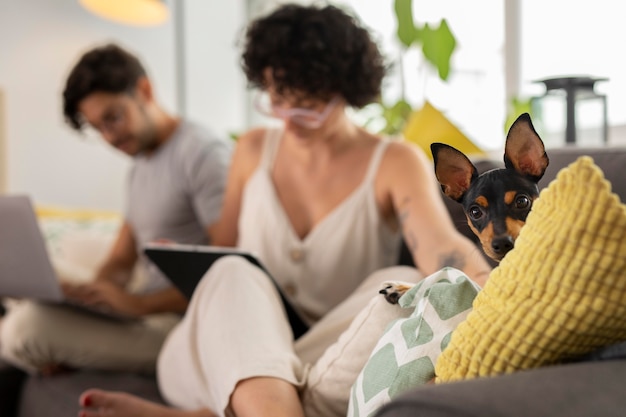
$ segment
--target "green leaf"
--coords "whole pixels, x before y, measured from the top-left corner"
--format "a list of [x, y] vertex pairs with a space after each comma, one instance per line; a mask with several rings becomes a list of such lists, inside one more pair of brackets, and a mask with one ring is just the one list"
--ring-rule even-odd
[[408, 48], [418, 39], [419, 33], [416, 29], [413, 19], [412, 10], [412, 0], [395, 0], [394, 5], [394, 9], [398, 26], [397, 29], [397, 37], [404, 46]]
[[505, 133], [508, 132], [513, 123], [520, 115], [524, 113], [528, 113], [533, 117], [532, 104], [532, 100], [529, 98], [513, 97], [510, 103], [504, 126]]
[[386, 123], [384, 128], [379, 132], [388, 135], [395, 135], [402, 131], [407, 120], [412, 111], [411, 105], [406, 101], [401, 99], [393, 105], [389, 107], [381, 104], [383, 110], [382, 115]]
[[439, 76], [444, 82], [448, 78], [450, 71], [450, 59], [456, 47], [456, 40], [453, 34], [450, 30], [446, 20], [442, 19], [438, 28], [433, 29], [427, 24], [424, 25], [421, 35], [422, 44], [422, 50], [425, 58], [437, 68]]

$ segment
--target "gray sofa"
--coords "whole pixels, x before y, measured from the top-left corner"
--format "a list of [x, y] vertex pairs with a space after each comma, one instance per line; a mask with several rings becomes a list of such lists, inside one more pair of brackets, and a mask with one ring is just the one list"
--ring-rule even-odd
[[626, 358], [619, 360], [609, 360], [598, 362], [588, 362], [550, 367], [503, 376], [449, 384], [425, 386], [405, 394], [385, 406], [377, 413], [376, 417], [555, 417], [623, 417], [626, 413], [626, 397], [624, 393], [624, 382], [626, 378]]
[[[546, 415], [555, 416], [626, 415], [626, 396], [622, 395], [623, 383], [626, 379], [626, 361], [618, 360], [593, 362], [560, 366], [501, 377], [441, 386], [427, 386], [410, 393], [381, 410], [380, 416], [390, 417], [419, 416], [539, 416]], [[6, 364], [0, 363], [0, 417], [65, 417], [77, 415], [79, 394], [85, 389], [93, 387], [125, 391], [162, 403], [154, 378], [129, 374], [80, 371], [51, 377], [28, 376]], [[591, 155], [603, 171], [622, 201], [626, 201], [626, 179], [624, 175], [626, 164], [626, 148], [601, 148], [595, 149], [564, 148], [560, 149], [548, 149], [550, 165], [539, 187], [545, 187], [555, 176], [558, 171], [582, 154]], [[444, 197], [448, 208], [459, 230], [476, 241], [466, 224], [465, 217], [459, 205]], [[502, 165], [502, 160], [476, 163], [480, 171]], [[406, 250], [402, 255], [399, 264], [412, 264]], [[453, 414], [461, 409], [466, 414]], [[599, 414], [590, 410], [602, 410]]]

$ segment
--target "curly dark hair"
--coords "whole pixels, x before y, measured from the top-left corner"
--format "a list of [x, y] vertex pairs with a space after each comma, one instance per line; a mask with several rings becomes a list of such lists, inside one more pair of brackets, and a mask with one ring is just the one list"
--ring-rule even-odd
[[360, 108], [377, 99], [380, 95], [381, 85], [387, 69], [383, 56], [367, 30], [359, 24], [356, 18], [333, 6], [305, 6], [287, 3], [266, 16], [253, 20], [246, 30], [241, 64], [250, 86], [264, 89], [266, 85], [264, 70], [271, 67], [274, 82], [279, 93], [290, 92], [302, 93], [314, 98], [327, 99], [339, 93], [351, 107]]
[[78, 110], [80, 102], [94, 92], [119, 93], [131, 93], [136, 86], [138, 80], [147, 74], [137, 57], [115, 44], [108, 44], [93, 49], [83, 54], [68, 76], [63, 93], [63, 110], [66, 122], [73, 128], [79, 131], [82, 127], [83, 121]]

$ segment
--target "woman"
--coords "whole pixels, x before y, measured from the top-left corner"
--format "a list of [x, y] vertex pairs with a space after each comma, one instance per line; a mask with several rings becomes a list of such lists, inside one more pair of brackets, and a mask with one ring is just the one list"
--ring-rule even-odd
[[282, 128], [250, 130], [239, 138], [231, 167], [220, 226], [219, 245], [236, 245], [256, 252], [305, 321], [312, 327], [308, 334], [294, 343], [278, 294], [265, 274], [239, 257], [224, 257], [205, 274], [180, 325], [170, 334], [159, 359], [159, 384], [164, 396], [176, 409], [159, 406], [125, 394], [89, 390], [81, 398], [84, 416], [273, 416], [303, 416], [298, 394], [304, 383], [306, 363], [312, 363], [333, 340], [320, 327], [328, 326], [328, 313], [340, 310], [353, 318], [365, 304], [358, 300], [359, 288], [373, 272], [396, 263], [402, 234], [423, 274], [430, 274], [447, 265], [461, 269], [481, 285], [490, 269], [472, 243], [457, 233], [442, 202], [430, 165], [419, 149], [404, 142], [389, 142], [355, 125], [346, 114], [346, 107], [360, 108], [378, 98], [386, 65], [367, 31], [351, 17], [335, 7], [286, 5], [252, 23], [247, 32], [242, 64], [250, 83], [265, 93], [256, 100], [258, 109], [282, 120]]

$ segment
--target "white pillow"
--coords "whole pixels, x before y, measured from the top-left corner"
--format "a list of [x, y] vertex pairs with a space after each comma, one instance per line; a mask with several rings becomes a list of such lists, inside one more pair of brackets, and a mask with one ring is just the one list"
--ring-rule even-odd
[[310, 369], [302, 395], [303, 406], [307, 417], [345, 417], [348, 406], [351, 387], [368, 359], [371, 352], [388, 325], [396, 319], [408, 317], [413, 310], [388, 303], [383, 296], [377, 293], [381, 287], [380, 282], [394, 279], [405, 282], [414, 283], [422, 279], [420, 272], [414, 268], [404, 267], [395, 267], [384, 270], [385, 274], [380, 276], [377, 286], [366, 289], [373, 294], [368, 304], [363, 308], [337, 340], [334, 344], [330, 345]]
[[408, 317], [395, 320], [377, 343], [368, 361], [364, 366], [352, 388], [348, 412], [348, 417], [365, 417], [373, 415], [383, 405], [400, 394], [410, 389], [426, 383], [435, 377], [435, 362], [448, 343], [453, 330], [466, 318], [472, 308], [472, 303], [480, 288], [465, 276], [462, 272], [453, 268], [444, 268], [416, 285], [400, 298], [399, 305], [413, 313]]
[[[97, 270], [108, 256], [117, 236], [120, 227], [122, 223], [122, 217], [117, 213], [95, 210], [68, 209], [53, 207], [37, 207], [37, 215], [40, 227], [45, 240], [52, 264], [58, 277], [62, 280], [77, 283], [86, 282], [93, 278]], [[129, 287], [130, 291], [137, 291], [142, 287], [144, 278], [137, 267]]]

